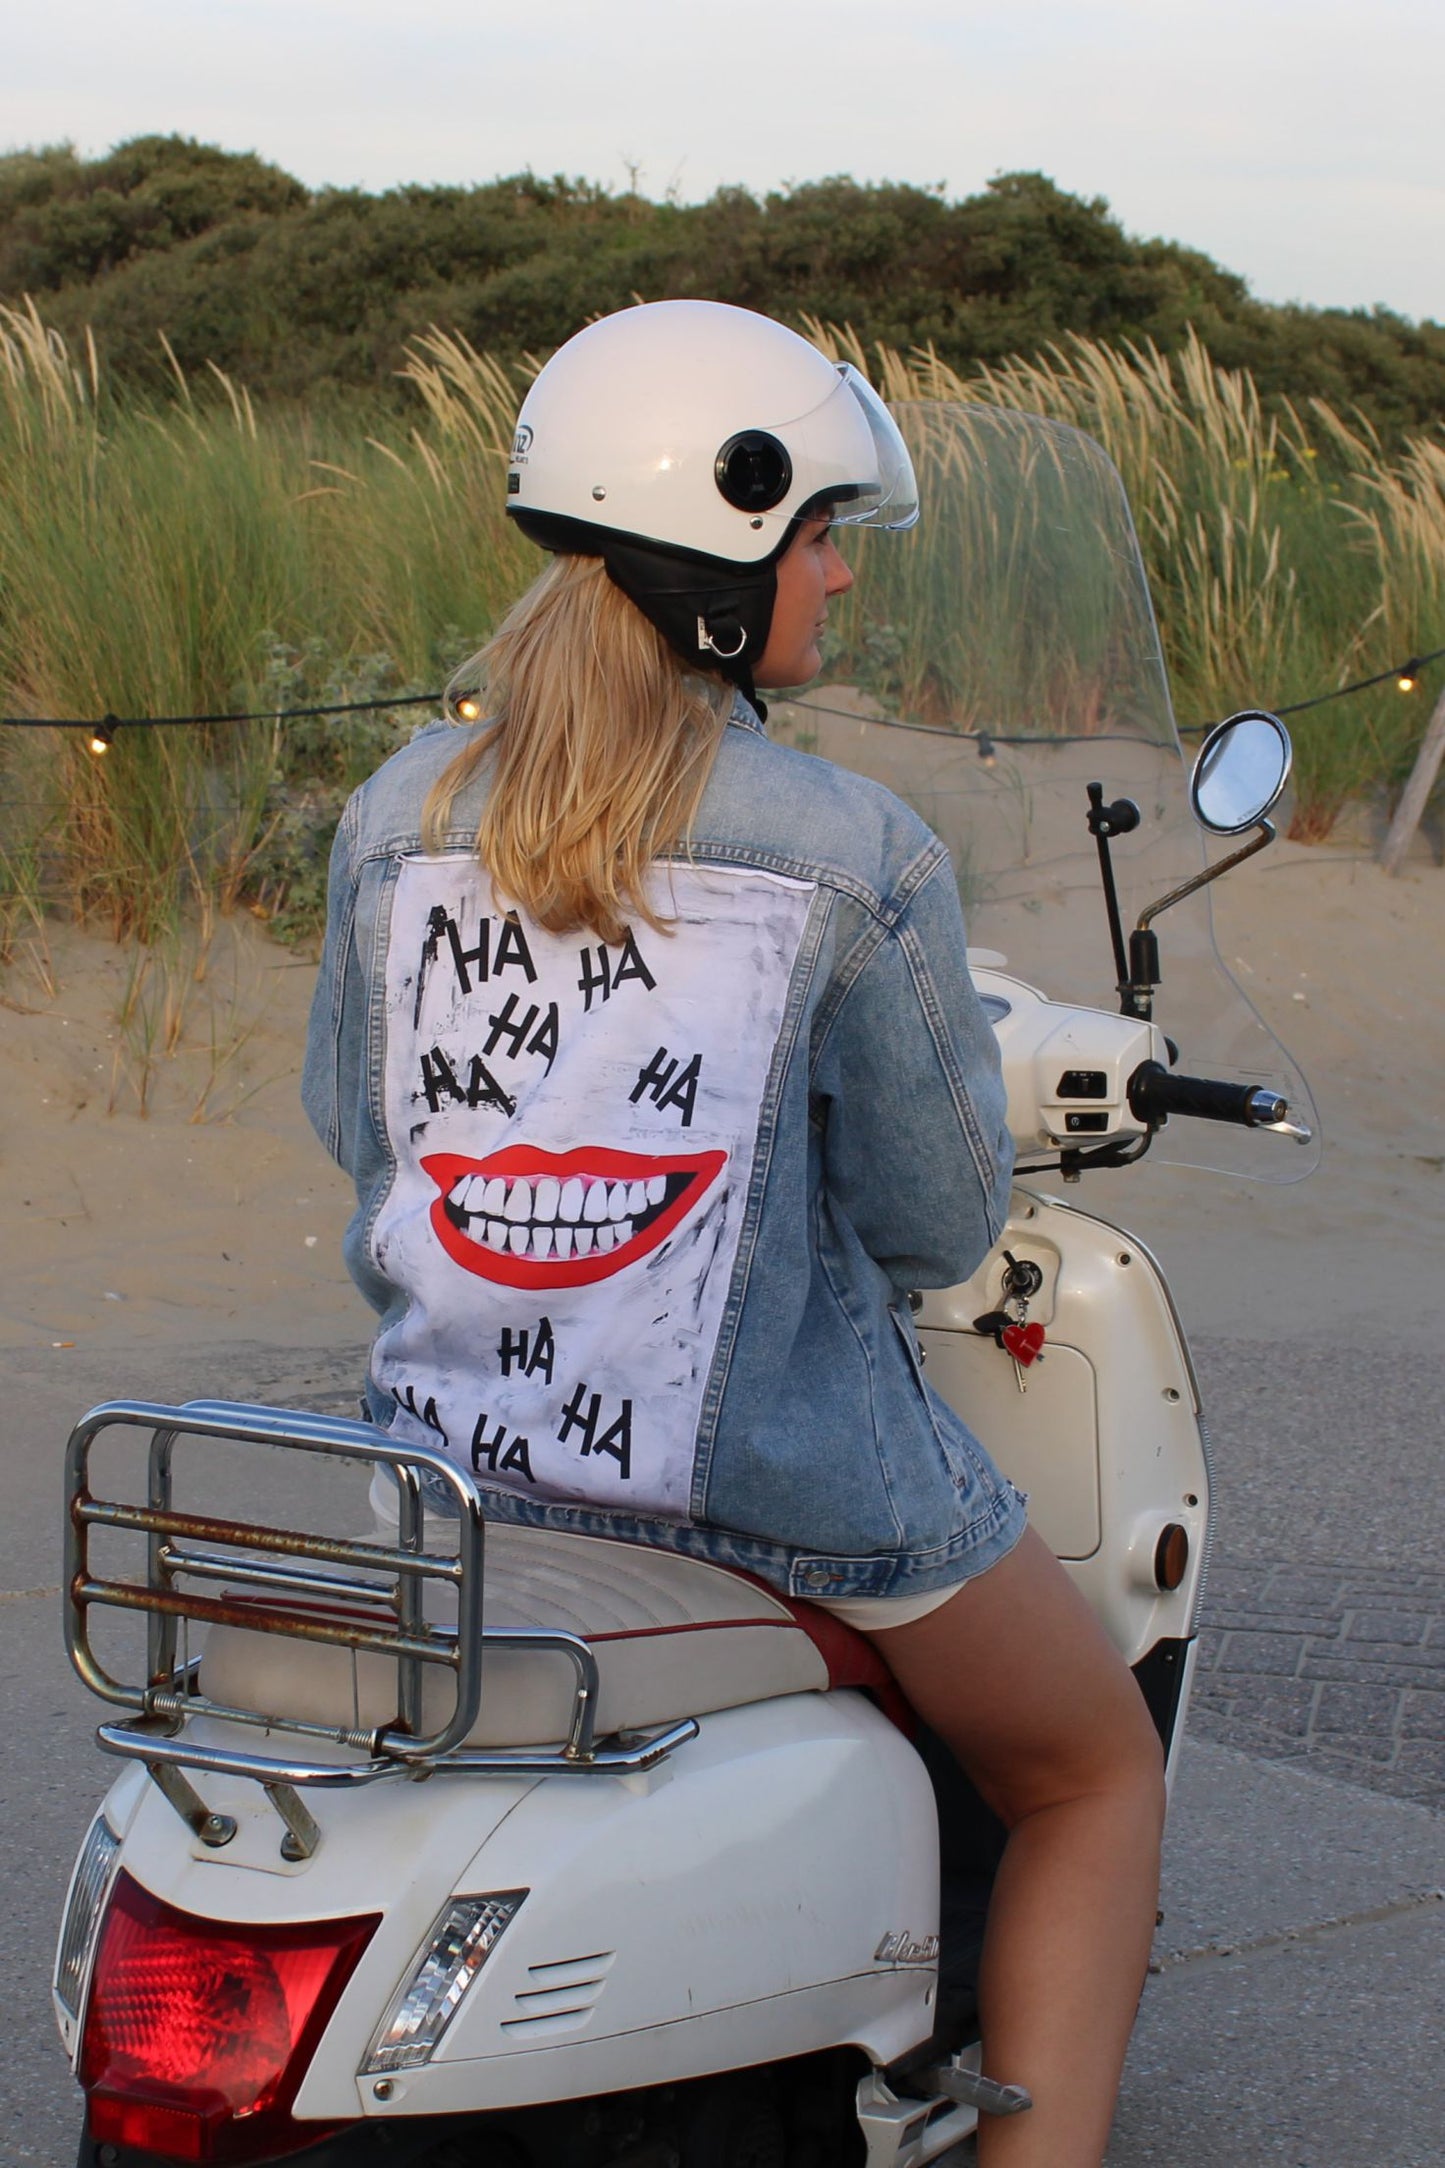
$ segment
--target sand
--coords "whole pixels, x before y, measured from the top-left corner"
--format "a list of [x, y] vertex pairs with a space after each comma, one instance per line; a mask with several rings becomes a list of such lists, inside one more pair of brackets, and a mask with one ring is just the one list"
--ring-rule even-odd
[[[370, 1322], [339, 1261], [351, 1187], [317, 1144], [298, 1105], [298, 1078], [314, 970], [243, 918], [216, 930], [204, 983], [193, 983], [194, 952], [169, 973], [171, 1011], [181, 1010], [176, 1050], [164, 1052], [166, 973], [153, 967], [144, 1021], [117, 1022], [133, 963], [106, 938], [53, 924], [25, 943], [0, 979], [0, 1159], [5, 1239], [0, 1271], [0, 1345], [9, 1348], [179, 1346], [247, 1341], [292, 1349], [357, 1346]], [[1189, 1326], [1244, 1337], [1378, 1333], [1440, 1345], [1445, 1307], [1445, 876], [1422, 840], [1399, 877], [1385, 878], [1361, 844], [1310, 849], [1281, 842], [1215, 890], [1220, 950], [1312, 1080], [1327, 1135], [1323, 1166], [1308, 1182], [1278, 1189], [1145, 1165], [1129, 1173], [1092, 1178], [1071, 1197], [1129, 1225], [1162, 1256]]]

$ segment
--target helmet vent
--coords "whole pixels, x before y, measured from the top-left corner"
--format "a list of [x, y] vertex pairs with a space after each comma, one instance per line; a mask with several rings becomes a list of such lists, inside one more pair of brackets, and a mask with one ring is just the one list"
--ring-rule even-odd
[[786, 449], [777, 438], [761, 430], [750, 430], [733, 435], [719, 450], [715, 466], [716, 485], [727, 503], [742, 511], [754, 513], [770, 511], [783, 500], [792, 484], [792, 464]]

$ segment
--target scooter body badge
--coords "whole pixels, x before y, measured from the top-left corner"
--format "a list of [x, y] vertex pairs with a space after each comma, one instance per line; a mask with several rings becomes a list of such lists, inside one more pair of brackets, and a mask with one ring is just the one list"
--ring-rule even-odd
[[917, 1938], [906, 1931], [885, 1934], [874, 1953], [874, 1963], [909, 1964], [937, 1963], [941, 1941], [935, 1933]]

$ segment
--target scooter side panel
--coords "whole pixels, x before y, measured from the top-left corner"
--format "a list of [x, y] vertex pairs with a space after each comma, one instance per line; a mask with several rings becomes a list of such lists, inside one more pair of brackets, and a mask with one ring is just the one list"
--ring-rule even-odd
[[[269, 1925], [381, 1912], [386, 1916], [368, 1955], [368, 1965], [379, 1961], [397, 1920], [404, 1943], [395, 1961], [396, 1974], [456, 1886], [457, 1868], [471, 1858], [480, 1839], [510, 1814], [536, 1780], [504, 1778], [478, 1780], [439, 1774], [421, 1783], [401, 1777], [351, 1789], [308, 1791], [306, 1801], [320, 1828], [321, 1840], [313, 1857], [292, 1863], [280, 1855], [285, 1828], [257, 1782], [197, 1771], [194, 1782], [209, 1808], [237, 1819], [237, 1836], [222, 1848], [207, 1847], [187, 1828], [153, 1784], [148, 1784], [126, 1835], [119, 1865], [141, 1885], [171, 1905], [205, 1918]], [[192, 1733], [228, 1745], [253, 1746], [255, 1737], [212, 1721], [195, 1723]]]
[[[918, 1320], [931, 1383], [970, 1424], [1002, 1470], [1030, 1492], [1031, 1518], [1056, 1550], [1128, 1663], [1135, 1663], [1160, 1641], [1192, 1635], [1202, 1583], [1209, 1510], [1208, 1476], [1192, 1367], [1160, 1270], [1134, 1236], [1057, 1200], [1016, 1190], [1002, 1241], [969, 1282], [925, 1295]], [[1048, 1334], [1041, 1361], [1017, 1378], [1010, 1357], [973, 1328], [973, 1319], [1002, 1305], [1005, 1252], [1038, 1265], [1043, 1281], [1027, 1312]], [[1177, 1590], [1161, 1591], [1153, 1574], [1155, 1545], [1167, 1524], [1182, 1525], [1189, 1539], [1188, 1568]]]
[[[451, 1888], [460, 1894], [525, 1888], [529, 1894], [469, 1990], [432, 2063], [377, 2084], [357, 2075], [376, 2024], [434, 1918], [410, 1905], [406, 1956], [390, 1915], [349, 1984], [296, 2101], [297, 2116], [455, 2113], [557, 2100], [683, 2078], [851, 2041], [887, 2062], [927, 2035], [933, 2022], [937, 1920], [936, 1821], [932, 1790], [913, 1748], [861, 1695], [801, 1695], [708, 1716], [697, 1737], [646, 1778], [548, 1777], [476, 1841], [452, 1852]], [[888, 1935], [910, 1938], [910, 1962], [889, 1964], [875, 1955]]]

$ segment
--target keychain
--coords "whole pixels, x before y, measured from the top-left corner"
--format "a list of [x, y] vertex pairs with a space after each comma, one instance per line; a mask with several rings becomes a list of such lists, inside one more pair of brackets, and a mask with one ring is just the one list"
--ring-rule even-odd
[[996, 1345], [1012, 1358], [1019, 1393], [1026, 1392], [1026, 1372], [1042, 1355], [1046, 1337], [1043, 1325], [1028, 1320], [1029, 1300], [1043, 1285], [1043, 1274], [1038, 1265], [1029, 1260], [1019, 1261], [1009, 1251], [1003, 1251], [1007, 1267], [1003, 1283], [1004, 1307], [974, 1320], [974, 1330], [994, 1339]]

